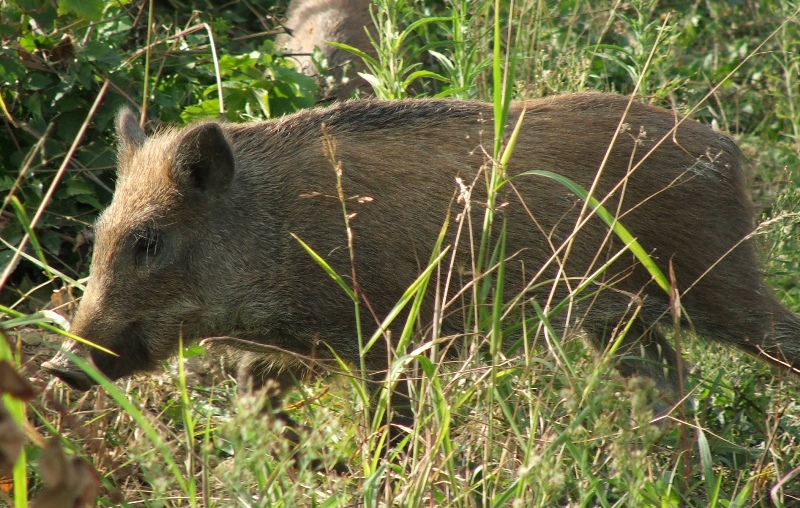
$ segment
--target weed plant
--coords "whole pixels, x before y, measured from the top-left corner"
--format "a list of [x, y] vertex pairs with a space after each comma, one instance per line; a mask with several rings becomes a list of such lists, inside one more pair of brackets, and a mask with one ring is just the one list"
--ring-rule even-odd
[[[461, 203], [468, 219], [484, 225], [473, 256], [477, 276], [457, 361], [446, 360], [436, 325], [424, 335], [418, 330], [415, 306], [428, 285], [442, 288], [454, 277], [446, 244], [431, 252], [430, 264], [399, 305], [411, 310], [379, 398], [371, 401], [360, 365], [341, 365], [352, 375], [304, 383], [285, 401], [292, 417], [309, 428], [292, 447], [279, 420], [262, 416], [274, 409], [259, 395], [241, 396], [218, 360], [191, 346], [159, 373], [111, 383], [84, 366], [103, 386], [87, 394], [72, 393], [59, 382], [37, 377], [37, 365], [52, 354], [53, 333], [62, 333], [87, 270], [89, 225], [108, 200], [113, 187], [111, 118], [126, 101], [147, 107], [149, 117], [176, 124], [221, 114], [232, 121], [275, 116], [313, 105], [313, 81], [297, 73], [271, 44], [281, 9], [186, 0], [163, 5], [152, 2], [0, 2], [0, 100], [5, 127], [0, 133], [2, 311], [0, 353], [36, 382], [41, 394], [28, 403], [4, 394], [9, 416], [0, 415], [0, 427], [25, 430], [24, 454], [0, 478], [0, 505], [48, 507], [54, 493], [80, 507], [84, 493], [101, 506], [297, 507], [391, 506], [514, 507], [589, 506], [731, 507], [800, 505], [800, 383], [742, 354], [681, 334], [695, 407], [660, 415], [652, 402], [660, 398], [649, 381], [621, 378], [609, 357], [591, 356], [577, 334], [553, 333], [551, 309], [517, 303], [527, 338], [508, 348], [510, 304], [494, 296], [503, 294], [504, 224], [494, 216], [491, 191], [487, 203]], [[514, 126], [504, 127], [509, 101], [570, 91], [600, 90], [639, 94], [639, 99], [673, 109], [735, 135], [752, 164], [752, 189], [763, 222], [757, 231], [768, 279], [786, 305], [800, 311], [798, 216], [800, 209], [800, 5], [794, 0], [767, 2], [481, 0], [441, 2], [378, 0], [374, 6], [377, 58], [367, 58], [365, 76], [379, 97], [448, 96], [492, 101], [495, 108], [495, 138], [485, 176], [492, 190], [504, 184], [504, 165], [513, 160]], [[416, 422], [399, 445], [386, 449], [389, 390], [409, 377]], [[320, 263], [320, 277], [335, 276], [358, 310], [358, 294], [342, 274], [325, 273], [324, 253], [307, 252]], [[364, 351], [382, 337], [363, 329], [358, 343]], [[0, 460], [14, 447], [0, 436]], [[332, 173], [339, 171], [333, 142], [329, 148]], [[347, 201], [343, 199], [342, 238], [348, 227]], [[448, 302], [443, 295], [436, 308], [445, 313]]]

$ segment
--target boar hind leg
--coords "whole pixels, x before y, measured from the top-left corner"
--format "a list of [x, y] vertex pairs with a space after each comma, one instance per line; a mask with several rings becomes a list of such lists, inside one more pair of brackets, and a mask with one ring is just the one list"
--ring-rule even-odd
[[642, 376], [653, 380], [657, 388], [669, 403], [677, 402], [679, 390], [679, 378], [677, 368], [677, 354], [662, 332], [655, 325], [649, 325], [640, 319], [634, 319], [626, 333], [624, 331], [627, 321], [616, 324], [612, 322], [586, 330], [590, 344], [600, 353], [606, 352], [618, 340], [622, 341], [616, 352], [618, 359], [616, 367], [625, 377]]

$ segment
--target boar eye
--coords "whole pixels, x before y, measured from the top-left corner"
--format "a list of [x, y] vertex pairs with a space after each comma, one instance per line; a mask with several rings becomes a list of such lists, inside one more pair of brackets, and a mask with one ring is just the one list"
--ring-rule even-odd
[[137, 264], [144, 264], [158, 256], [162, 250], [163, 242], [159, 233], [155, 228], [148, 228], [135, 234], [133, 248], [134, 259]]

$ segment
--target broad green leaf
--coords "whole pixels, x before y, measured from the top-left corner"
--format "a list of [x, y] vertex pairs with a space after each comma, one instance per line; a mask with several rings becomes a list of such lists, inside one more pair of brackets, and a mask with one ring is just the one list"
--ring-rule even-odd
[[97, 21], [101, 19], [105, 6], [104, 0], [59, 0], [58, 7], [58, 12], [60, 16], [72, 12], [81, 18], [92, 21]]

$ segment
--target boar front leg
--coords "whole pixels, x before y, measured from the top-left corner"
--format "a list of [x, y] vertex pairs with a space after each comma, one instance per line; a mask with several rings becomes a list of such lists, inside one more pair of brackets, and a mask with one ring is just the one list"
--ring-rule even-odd
[[[652, 380], [667, 402], [671, 405], [677, 402], [681, 380], [677, 368], [678, 359], [676, 352], [664, 335], [655, 325], [651, 325], [637, 318], [630, 326], [616, 354], [619, 359], [616, 367], [622, 375], [627, 377], [642, 376]], [[602, 354], [619, 336], [625, 326], [625, 321], [618, 323], [611, 322], [595, 327], [584, 326], [590, 343], [596, 351]], [[656, 407], [660, 411], [664, 408]], [[685, 372], [683, 382], [686, 376]]]
[[305, 428], [295, 422], [285, 411], [281, 410], [284, 396], [288, 390], [298, 386], [305, 373], [298, 369], [293, 369], [284, 365], [277, 365], [272, 361], [263, 360], [258, 353], [244, 353], [239, 360], [237, 370], [237, 390], [240, 397], [262, 391], [266, 391], [267, 405], [261, 412], [270, 414], [285, 424], [287, 428], [286, 437], [295, 444], [299, 443], [298, 430]]
[[[266, 360], [257, 353], [245, 353], [240, 357], [237, 372], [237, 389], [240, 396], [254, 393], [265, 389], [267, 398], [267, 405], [262, 411], [283, 422], [285, 426], [284, 437], [295, 446], [295, 454], [299, 453], [297, 446], [300, 444], [301, 434], [309, 434], [313, 429], [298, 423], [282, 410], [283, 398], [287, 391], [295, 387], [299, 387], [300, 381], [310, 374], [307, 369], [293, 367], [279, 364]], [[348, 467], [344, 462], [338, 461], [333, 466], [333, 471], [340, 475], [348, 472]], [[312, 459], [310, 464], [313, 469], [320, 470], [326, 466], [318, 459]]]

